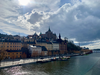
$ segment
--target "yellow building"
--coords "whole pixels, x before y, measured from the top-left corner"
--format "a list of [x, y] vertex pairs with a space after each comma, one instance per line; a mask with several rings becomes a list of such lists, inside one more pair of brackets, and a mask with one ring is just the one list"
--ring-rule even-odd
[[43, 46], [45, 46], [47, 50], [48, 48], [48, 46], [46, 41], [38, 41], [37, 40], [36, 45]]
[[6, 49], [7, 53], [5, 53], [5, 59], [11, 59], [22, 58], [22, 51], [20, 50], [7, 50]]
[[21, 50], [22, 46], [21, 41], [15, 40], [1, 40], [0, 43], [0, 50]]
[[47, 42], [47, 50], [53, 50], [53, 44], [51, 42]]
[[22, 52], [21, 50], [22, 46], [21, 41], [17, 40], [0, 40], [0, 50], [5, 51], [7, 52], [4, 53], [4, 57], [8, 59], [11, 58], [9, 59], [21, 58]]

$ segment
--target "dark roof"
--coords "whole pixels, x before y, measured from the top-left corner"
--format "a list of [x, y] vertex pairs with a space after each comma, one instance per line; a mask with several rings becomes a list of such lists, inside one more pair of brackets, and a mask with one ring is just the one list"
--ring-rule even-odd
[[[37, 47], [41, 47], [42, 49], [42, 51], [47, 51], [46, 47], [44, 46], [35, 46]], [[34, 46], [34, 45], [33, 44], [33, 46]]]
[[22, 50], [5, 50], [8, 52], [22, 52]]
[[42, 51], [47, 51], [46, 47], [44, 46], [40, 46], [42, 47]]
[[34, 42], [25, 42], [28, 44], [37, 44]]
[[21, 41], [20, 40], [8, 39], [1, 39], [0, 42], [14, 42], [21, 43]]
[[61, 50], [51, 50], [51, 52], [57, 52], [58, 51], [59, 52]]
[[38, 43], [48, 43], [44, 40], [37, 40]]
[[42, 43], [53, 44], [51, 42], [44, 40], [37, 40], [38, 43]]
[[59, 43], [57, 41], [53, 41], [53, 43]]
[[47, 42], [47, 44], [53, 44], [51, 42]]

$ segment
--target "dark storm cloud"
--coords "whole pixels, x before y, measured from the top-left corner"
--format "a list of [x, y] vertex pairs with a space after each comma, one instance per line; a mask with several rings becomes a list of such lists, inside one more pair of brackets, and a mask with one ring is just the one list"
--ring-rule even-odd
[[73, 38], [77, 39], [75, 40], [80, 42], [83, 41], [91, 41], [100, 39], [100, 20], [98, 11], [100, 10], [97, 9], [97, 5], [96, 7], [89, 7], [87, 4], [81, 3], [75, 6], [71, 6], [71, 5], [67, 3], [68, 4], [66, 4], [60, 8], [59, 12], [58, 10], [56, 14], [50, 15], [50, 17], [47, 21], [46, 23], [46, 21], [43, 23], [51, 27], [54, 32], [59, 33], [59, 32], [63, 35], [61, 36], [65, 36], [69, 38]]
[[29, 22], [33, 24], [41, 20], [41, 19], [43, 15], [39, 14], [36, 12], [34, 13], [33, 13], [28, 21]]

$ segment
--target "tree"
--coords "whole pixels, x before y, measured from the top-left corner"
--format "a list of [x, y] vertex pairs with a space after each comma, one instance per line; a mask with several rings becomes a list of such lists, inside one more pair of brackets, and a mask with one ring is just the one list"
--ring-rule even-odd
[[5, 57], [5, 55], [6, 51], [2, 50], [0, 50], [0, 65], [1, 67], [1, 62]]
[[69, 54], [70, 52], [71, 51], [76, 50], [77, 51], [81, 50], [81, 47], [77, 46], [73, 43], [72, 42], [68, 42], [67, 47]]

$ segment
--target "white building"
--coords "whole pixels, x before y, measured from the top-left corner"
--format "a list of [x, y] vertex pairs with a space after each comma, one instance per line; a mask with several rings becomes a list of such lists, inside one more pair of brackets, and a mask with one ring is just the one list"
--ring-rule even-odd
[[54, 41], [52, 44], [53, 46], [53, 50], [59, 50], [59, 43]]
[[28, 48], [31, 55], [31, 57], [33, 57], [41, 55], [42, 49], [42, 48], [37, 46], [29, 45], [29, 47]]

